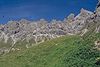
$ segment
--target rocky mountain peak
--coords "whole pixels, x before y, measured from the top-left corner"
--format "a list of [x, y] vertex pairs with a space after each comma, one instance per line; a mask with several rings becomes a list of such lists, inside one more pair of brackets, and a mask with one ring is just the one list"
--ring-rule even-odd
[[86, 18], [85, 19], [89, 17], [93, 14], [93, 12], [86, 10], [82, 8], [80, 11], [80, 13], [74, 18], [77, 19], [81, 19], [84, 18], [82, 19]]
[[[21, 21], [10, 21], [6, 24], [4, 25], [0, 25], [0, 41], [4, 42], [3, 41], [5, 42], [3, 43], [7, 43], [9, 42], [11, 43], [7, 45], [12, 45], [12, 46], [16, 45], [16, 43], [20, 42], [24, 42], [22, 41], [26, 42], [25, 47], [26, 45], [29, 46], [31, 45], [32, 47], [34, 43], [35, 44], [43, 42], [47, 40], [48, 40], [62, 36], [67, 35], [78, 35], [76, 34], [81, 35], [82, 33], [82, 36], [88, 31], [92, 29], [93, 26], [93, 30], [97, 30], [95, 31], [100, 32], [100, 17], [96, 18], [98, 17], [94, 18], [95, 16], [93, 12], [86, 10], [82, 8], [80, 11], [80, 12], [76, 17], [72, 12], [66, 19], [65, 17], [64, 21], [58, 20], [54, 20], [56, 19], [52, 20], [49, 24], [45, 19], [41, 19], [38, 21], [31, 21], [24, 19], [19, 20]], [[95, 14], [100, 16], [100, 1], [97, 6], [96, 12], [97, 13]], [[94, 21], [98, 23], [96, 23], [94, 25]], [[92, 14], [93, 16], [91, 19]]]
[[100, 0], [99, 1], [96, 7], [96, 12], [97, 16], [100, 16]]
[[25, 19], [22, 19], [18, 21], [20, 24], [28, 24], [32, 21], [29, 21]]
[[80, 12], [80, 14], [84, 16], [93, 14], [93, 12], [86, 10], [82, 8]]
[[98, 5], [97, 3], [96, 10], [99, 6], [100, 8], [100, 0], [98, 0]]
[[75, 15], [72, 13], [66, 18], [69, 19], [74, 19]]

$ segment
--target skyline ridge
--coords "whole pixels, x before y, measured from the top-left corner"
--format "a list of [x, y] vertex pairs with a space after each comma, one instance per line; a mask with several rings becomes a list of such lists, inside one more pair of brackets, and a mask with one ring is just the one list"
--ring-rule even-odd
[[83, 0], [85, 1], [77, 0], [74, 1], [70, 0], [62, 0], [64, 1], [60, 0], [59, 1], [57, 0], [16, 0], [18, 1], [14, 0], [9, 0], [11, 1], [7, 0], [1, 0], [0, 5], [0, 11], [1, 9], [0, 14], [1, 21], [0, 19], [0, 24], [3, 23], [3, 24], [8, 22], [10, 20], [18, 20], [22, 18], [24, 18], [30, 20], [38, 20], [42, 18], [43, 18], [49, 21], [53, 19], [62, 20], [66, 17], [71, 13], [74, 13], [76, 15], [79, 13], [81, 8], [84, 8], [85, 9], [93, 12], [95, 10], [95, 6], [96, 6], [98, 0], [91, 0], [93, 1], [89, 0]]

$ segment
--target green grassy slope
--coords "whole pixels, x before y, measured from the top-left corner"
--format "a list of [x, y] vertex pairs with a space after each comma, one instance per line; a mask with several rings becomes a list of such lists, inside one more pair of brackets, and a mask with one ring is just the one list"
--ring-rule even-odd
[[78, 36], [67, 36], [58, 38], [48, 41], [47, 41], [43, 43], [37, 45], [39, 46], [35, 46], [31, 48], [25, 50], [14, 52], [12, 52], [6, 55], [0, 57], [0, 67], [100, 67], [100, 66], [96, 65], [95, 63], [97, 58], [100, 57], [100, 52], [96, 50], [93, 49], [94, 41], [98, 39], [99, 37], [100, 39], [100, 34], [94, 34], [96, 35], [92, 35], [88, 37], [83, 40], [84, 39], [80, 39], [82, 38]]

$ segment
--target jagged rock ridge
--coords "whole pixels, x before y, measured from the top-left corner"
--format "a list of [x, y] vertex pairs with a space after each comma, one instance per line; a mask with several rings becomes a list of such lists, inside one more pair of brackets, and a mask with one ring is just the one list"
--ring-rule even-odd
[[[71, 14], [66, 18], [62, 21], [52, 20], [49, 24], [48, 21], [44, 20], [45, 19], [41, 19], [38, 21], [29, 21], [25, 19], [23, 19], [19, 21], [10, 21], [6, 24], [4, 25], [0, 25], [0, 40], [2, 43], [1, 45], [0, 43], [1, 53], [3, 48], [4, 52], [5, 50], [9, 50], [6, 52], [8, 52], [13, 49], [14, 51], [16, 44], [20, 43], [18, 42], [22, 43], [20, 42], [25, 42], [24, 46], [27, 48], [31, 47], [29, 46], [34, 46], [34, 44], [37, 44], [45, 41], [48, 40], [58, 37], [66, 35], [75, 35], [80, 34], [82, 37], [85, 33], [89, 33], [96, 32], [96, 33], [100, 32], [100, 2], [99, 2], [96, 8], [96, 11], [94, 12], [89, 11], [82, 8], [79, 14], [76, 16], [73, 14]], [[6, 44], [7, 46], [7, 47], [3, 45]]]

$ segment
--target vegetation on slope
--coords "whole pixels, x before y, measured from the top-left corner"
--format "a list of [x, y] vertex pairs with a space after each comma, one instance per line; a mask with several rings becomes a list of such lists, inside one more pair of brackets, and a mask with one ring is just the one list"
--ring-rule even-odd
[[[100, 34], [98, 33], [99, 34], [94, 34], [88, 37], [83, 40], [81, 37], [77, 36], [66, 36], [58, 38], [48, 41], [47, 41], [43, 43], [37, 45], [39, 46], [35, 46], [31, 48], [25, 50], [25, 49], [21, 51], [13, 52], [10, 53], [6, 55], [1, 56], [0, 59], [0, 67], [100, 67], [100, 66], [95, 64], [96, 62], [96, 60], [99, 56], [100, 58], [100, 52], [94, 49], [93, 50], [94, 42], [94, 41], [100, 38]], [[24, 43], [23, 44], [24, 46]]]

